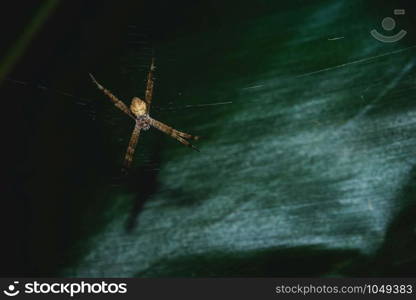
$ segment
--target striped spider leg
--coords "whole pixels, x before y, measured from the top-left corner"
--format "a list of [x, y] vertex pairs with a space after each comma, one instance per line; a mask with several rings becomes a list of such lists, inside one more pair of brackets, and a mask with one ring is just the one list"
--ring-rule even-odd
[[[185, 139], [193, 139], [197, 140], [199, 137], [184, 133], [177, 130], [167, 125], [152, 118], [148, 115], [149, 124], [155, 128], [165, 133], [185, 145], [194, 149], [195, 150], [200, 151], [195, 147], [188, 141]], [[147, 104], [147, 109], [146, 111], [149, 115], [150, 105], [152, 100], [153, 94], [154, 82], [153, 73], [155, 69], [154, 59], [153, 57], [151, 64], [147, 79], [147, 82], [145, 94], [145, 101]]]
[[149, 72], [147, 77], [147, 81], [145, 93], [145, 101], [147, 104], [147, 114], [149, 114], [150, 107], [153, 95], [154, 81], [153, 73], [155, 69], [154, 58], [152, 58], [152, 60]]
[[161, 122], [149, 117], [149, 121], [150, 125], [166, 134], [175, 139], [186, 146], [190, 147], [195, 150], [199, 152], [199, 149], [197, 148], [188, 141], [190, 139], [197, 140], [201, 137], [195, 136], [179, 131]]
[[145, 95], [145, 101], [135, 96], [132, 100], [129, 108], [109, 91], [99, 84], [90, 73], [90, 76], [99, 89], [113, 102], [115, 106], [135, 120], [135, 126], [130, 139], [126, 154], [125, 154], [123, 166], [126, 170], [131, 166], [134, 154], [139, 138], [141, 130], [148, 130], [151, 126], [167, 134], [181, 143], [198, 151], [200, 151], [187, 140], [191, 139], [198, 140], [199, 136], [194, 136], [177, 130], [169, 126], [150, 117], [149, 112], [153, 94], [154, 82], [153, 73], [155, 69], [154, 59], [153, 57], [147, 79]]
[[132, 118], [135, 119], [130, 110], [124, 103], [115, 96], [108, 90], [98, 83], [92, 74], [89, 74], [93, 82], [97, 85], [98, 89], [102, 91], [113, 103], [114, 105], [126, 114]]
[[140, 123], [136, 121], [135, 126], [132, 133], [127, 150], [124, 158], [123, 167], [126, 169], [130, 168], [130, 167], [132, 163], [133, 157], [138, 141], [140, 134], [140, 132], [142, 128]]
[[97, 86], [114, 104], [118, 108], [126, 114], [135, 120], [135, 126], [132, 133], [126, 153], [124, 159], [123, 165], [125, 169], [128, 169], [131, 165], [133, 158], [134, 153], [137, 145], [142, 127], [142, 122], [139, 122], [133, 114], [130, 108], [129, 108], [120, 100], [115, 96], [108, 90], [98, 83], [91, 73], [89, 75], [93, 81]]

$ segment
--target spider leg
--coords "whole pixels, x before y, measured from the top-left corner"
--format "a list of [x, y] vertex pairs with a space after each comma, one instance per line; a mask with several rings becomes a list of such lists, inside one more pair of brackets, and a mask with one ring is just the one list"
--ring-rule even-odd
[[147, 103], [147, 113], [148, 113], [150, 109], [150, 105], [152, 101], [153, 94], [154, 82], [153, 73], [155, 69], [155, 65], [154, 63], [155, 59], [153, 57], [152, 60], [149, 72], [147, 77], [147, 81], [145, 93], [145, 100]]
[[135, 125], [134, 130], [133, 130], [125, 156], [123, 166], [124, 164], [124, 168], [128, 169], [131, 165], [133, 158], [134, 153], [137, 145], [140, 134], [141, 127], [139, 124], [139, 122], [136, 122]]
[[108, 90], [98, 83], [91, 73], [89, 74], [92, 80], [103, 93], [113, 102], [115, 106], [128, 115], [132, 118], [135, 119], [130, 110], [124, 103], [115, 96]]
[[163, 123], [149, 117], [149, 121], [150, 125], [170, 136], [186, 146], [187, 146], [199, 152], [199, 149], [192, 145], [187, 139], [199, 140], [199, 136], [193, 136], [189, 134], [179, 131]]

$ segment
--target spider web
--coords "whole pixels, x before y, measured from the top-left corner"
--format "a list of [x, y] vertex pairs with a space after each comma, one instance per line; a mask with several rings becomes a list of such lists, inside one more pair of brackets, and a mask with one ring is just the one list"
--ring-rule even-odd
[[[129, 90], [120, 90], [110, 82], [102, 82], [97, 74], [98, 81], [111, 91], [129, 106], [132, 96], [144, 97], [147, 73], [149, 69], [151, 59], [156, 56], [155, 89], [151, 110], [152, 115], [169, 119], [169, 115], [186, 115], [193, 110], [209, 109], [214, 106], [218, 106], [232, 104], [232, 101], [222, 101], [194, 104], [181, 101], [182, 91], [177, 91], [167, 99], [158, 98], [158, 92], [163, 86], [159, 80], [159, 72], [158, 58], [151, 40], [151, 28], [140, 28], [136, 25], [128, 25], [125, 32], [124, 44], [125, 54], [121, 56], [119, 64], [120, 76], [129, 83]], [[5, 79], [8, 84], [37, 91], [51, 96], [55, 95], [62, 96], [68, 100], [68, 104], [74, 105], [78, 111], [92, 122], [101, 122], [114, 143], [120, 150], [119, 161], [123, 156], [134, 124], [126, 119], [125, 115], [121, 113], [110, 103], [102, 93], [96, 91], [95, 87], [90, 83], [90, 87], [93, 92], [87, 97], [68, 88], [64, 90], [53, 88], [45, 79], [31, 80], [26, 80], [19, 78], [6, 77]], [[150, 170], [158, 170], [158, 166], [152, 161], [151, 154], [153, 150], [146, 146], [147, 134], [142, 132], [134, 157], [133, 165], [140, 165]], [[166, 58], [175, 62], [175, 53]], [[89, 83], [90, 79], [85, 75], [85, 81]], [[166, 138], [159, 135], [158, 138]]]

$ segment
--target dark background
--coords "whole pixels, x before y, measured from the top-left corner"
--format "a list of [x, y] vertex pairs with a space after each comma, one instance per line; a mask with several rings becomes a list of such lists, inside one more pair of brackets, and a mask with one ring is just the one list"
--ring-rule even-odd
[[[289, 1], [177, 1], [157, 0], [153, 1], [49, 1], [8, 4], [1, 19], [2, 39], [0, 54], [0, 89], [3, 101], [3, 147], [5, 153], [2, 207], [3, 232], [1, 276], [124, 276], [182, 276], [413, 276], [416, 259], [415, 182], [415, 13], [410, 1], [293, 0]], [[194, 152], [155, 130], [143, 133], [140, 138], [132, 171], [128, 176], [121, 175], [120, 168], [133, 124], [96, 89], [88, 77], [89, 72], [128, 104], [133, 96], [143, 96], [146, 74], [152, 55], [156, 58], [156, 82], [152, 116], [181, 130], [203, 136], [197, 143], [202, 153]], [[383, 44], [372, 38], [368, 31], [375, 28], [382, 32], [380, 21], [387, 16], [395, 17], [398, 27], [409, 31], [405, 39], [393, 44]], [[406, 8], [406, 16], [392, 16], [395, 8]]]

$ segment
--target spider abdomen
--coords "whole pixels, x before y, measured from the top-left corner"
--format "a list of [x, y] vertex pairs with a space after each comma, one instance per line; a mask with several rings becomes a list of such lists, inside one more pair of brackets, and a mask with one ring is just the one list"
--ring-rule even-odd
[[130, 107], [130, 109], [135, 116], [137, 117], [145, 115], [147, 112], [147, 106], [146, 102], [137, 97], [134, 97], [132, 100]]

